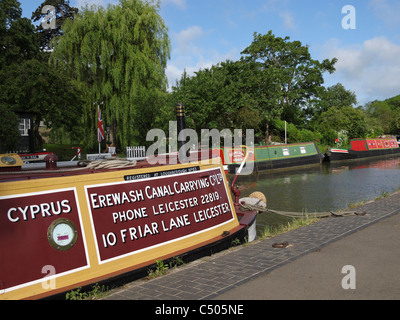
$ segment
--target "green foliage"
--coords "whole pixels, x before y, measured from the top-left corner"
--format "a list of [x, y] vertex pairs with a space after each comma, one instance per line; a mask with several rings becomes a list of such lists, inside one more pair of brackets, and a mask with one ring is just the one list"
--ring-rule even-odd
[[317, 100], [313, 101], [314, 105], [314, 113], [317, 115], [321, 115], [322, 112], [326, 112], [329, 108], [334, 107], [340, 108], [341, 107], [350, 107], [348, 106], [354, 107], [357, 103], [357, 99], [355, 93], [345, 89], [345, 87], [340, 83], [327, 88], [322, 87]]
[[189, 77], [184, 73], [181, 79], [173, 89], [172, 97], [172, 101], [184, 103], [187, 117], [187, 125], [195, 129], [199, 134], [201, 129], [210, 129], [215, 128], [219, 129], [230, 128], [244, 129], [257, 127], [260, 121], [260, 116], [259, 111], [250, 90], [246, 90], [245, 86], [249, 87], [249, 79], [251, 76], [251, 71], [245, 64], [240, 61], [234, 62], [228, 60], [209, 69], [199, 70], [195, 76]]
[[80, 130], [78, 124], [79, 115], [83, 112], [80, 109], [82, 102], [80, 94], [74, 83], [51, 67], [46, 63], [33, 58], [32, 60], [26, 60], [19, 64], [13, 64], [0, 70], [0, 102], [9, 105], [13, 111], [18, 111], [31, 112], [35, 114], [35, 121], [37, 128], [41, 120], [45, 122], [48, 127], [67, 128], [71, 135]]
[[369, 103], [365, 105], [365, 110], [368, 116], [369, 122], [370, 127], [372, 127], [372, 131], [378, 135], [387, 134], [399, 134], [400, 128], [400, 95], [381, 101], [376, 100]]
[[108, 289], [108, 288], [103, 285], [101, 286], [97, 283], [93, 286], [91, 291], [82, 291], [82, 287], [80, 287], [67, 293], [66, 294], [66, 300], [82, 300], [95, 299], [99, 299], [105, 296]]
[[337, 132], [342, 130], [347, 131], [349, 139], [354, 138], [365, 137], [368, 133], [366, 113], [361, 109], [356, 109], [349, 106], [344, 107], [330, 107], [327, 111], [322, 113], [317, 125], [318, 131], [323, 132], [327, 130], [333, 130]]
[[161, 276], [167, 273], [167, 272], [169, 268], [168, 264], [164, 263], [165, 262], [161, 259], [157, 260], [156, 261], [156, 267], [154, 270], [152, 269], [148, 271], [148, 278], [151, 279]]
[[156, 267], [153, 269], [148, 270], [148, 274], [147, 278], [150, 279], [156, 278], [166, 274], [169, 270], [177, 267], [185, 263], [183, 261], [180, 257], [173, 257], [168, 263], [164, 262], [163, 259], [156, 260]]
[[[320, 133], [316, 132], [306, 129], [301, 129], [297, 128], [294, 124], [290, 123], [286, 123], [287, 139], [288, 143], [304, 142], [319, 140], [323, 137]], [[278, 139], [274, 138], [279, 142], [284, 142], [285, 125], [285, 121], [279, 119], [275, 119], [271, 122], [272, 132], [280, 138]]]
[[63, 36], [53, 39], [54, 50], [50, 60], [52, 65], [56, 66], [74, 78], [79, 84], [86, 98], [82, 120], [85, 125], [85, 134], [88, 143], [96, 140], [97, 112], [97, 104], [103, 103], [102, 115], [105, 123], [111, 125], [111, 141], [120, 142], [123, 147], [135, 141], [144, 141], [147, 130], [151, 129], [161, 105], [165, 98], [167, 80], [165, 74], [166, 63], [169, 58], [170, 46], [167, 28], [158, 13], [159, 5], [137, 0], [120, 0], [117, 5], [109, 5], [107, 9], [100, 7], [87, 7], [75, 16], [74, 20], [66, 20], [62, 27]]
[[[159, 1], [122, 0], [107, 7], [87, 6], [80, 12], [69, 4], [70, 0], [45, 0], [32, 14], [32, 21], [39, 22], [45, 15], [40, 12], [44, 4], [56, 7], [56, 29], [43, 29], [39, 23], [36, 30], [29, 19], [23, 18], [18, 0], [0, 0], [0, 115], [3, 122], [0, 132], [2, 147], [10, 148], [18, 142], [17, 118], [15, 110], [35, 113], [35, 135], [41, 120], [53, 128], [50, 137], [58, 142], [84, 144], [87, 149], [97, 145], [97, 105], [102, 104], [103, 123], [111, 126], [110, 140], [122, 149], [129, 144], [146, 144], [146, 133], [154, 127], [168, 132], [168, 122], [175, 119], [175, 104], [180, 101], [185, 105], [188, 127], [195, 128], [200, 136], [200, 129], [255, 129], [255, 136], [268, 141], [270, 133], [279, 141], [284, 141], [284, 121], [287, 121], [288, 142], [318, 141], [324, 145], [333, 145], [340, 131], [345, 131], [348, 137], [373, 137], [385, 134], [398, 134], [400, 129], [400, 95], [383, 101], [372, 101], [363, 108], [357, 107], [357, 96], [339, 83], [325, 89], [322, 74], [334, 72], [337, 59], [319, 61], [312, 58], [308, 46], [287, 37], [276, 37], [270, 30], [265, 35], [254, 33], [252, 43], [244, 49], [238, 62], [227, 60], [189, 76], [185, 72], [170, 94], [166, 91], [167, 85], [165, 70], [170, 54], [170, 43], [165, 23], [159, 14]], [[54, 51], [45, 53], [51, 45]]]
[[37, 37], [35, 33], [35, 29], [30, 20], [26, 18], [22, 18], [22, 10], [18, 1], [14, 0], [2, 0], [0, 3], [0, 69], [1, 69], [14, 63], [21, 63], [23, 60], [36, 58], [39, 54]]
[[[70, 6], [70, 0], [45, 0], [32, 14], [31, 21], [36, 22], [42, 22], [43, 18], [51, 16], [50, 17], [56, 20], [51, 22], [55, 24], [55, 28], [48, 28], [44, 29], [41, 23], [37, 24], [36, 31], [38, 38], [40, 50], [49, 50], [51, 41], [54, 37], [61, 36], [62, 34], [61, 28], [66, 19], [73, 19], [74, 15], [78, 13], [78, 9]], [[54, 14], [42, 13], [42, 9], [46, 6], [51, 6], [55, 8]]]
[[[299, 41], [290, 42], [289, 37], [283, 38], [275, 37], [270, 30], [266, 35], [254, 34], [254, 39], [251, 45], [242, 52], [242, 58], [238, 61], [233, 62], [228, 60], [210, 68], [198, 71], [194, 76], [188, 77], [185, 72], [181, 79], [173, 89], [172, 95], [176, 102], [183, 102], [185, 106], [189, 120], [187, 124], [198, 131], [202, 128], [251, 128], [256, 129], [256, 135], [259, 136], [263, 125], [266, 130], [266, 139], [269, 134], [269, 124], [274, 119], [284, 119], [296, 125], [303, 125], [308, 102], [320, 92], [323, 81], [322, 73], [327, 72], [333, 72], [336, 59], [320, 61], [312, 60], [307, 46], [303, 46]], [[311, 137], [310, 132], [303, 131], [302, 134]]]
[[[268, 96], [270, 101], [269, 106], [274, 109], [277, 108], [281, 109], [283, 119], [295, 124], [301, 122], [302, 109], [306, 108], [309, 100], [319, 93], [321, 87], [324, 81], [322, 75], [325, 72], [333, 73], [337, 59], [319, 61], [311, 58], [307, 45], [302, 45], [301, 41], [290, 41], [289, 37], [282, 38], [274, 36], [270, 30], [267, 34], [263, 35], [255, 33], [252, 44], [243, 51], [244, 56], [244, 60], [256, 64], [263, 82], [268, 84]], [[270, 119], [276, 116], [271, 114], [272, 110], [266, 113], [271, 115]]]
[[9, 106], [0, 102], [0, 118], [2, 122], [0, 126], [0, 137], [1, 147], [2, 151], [7, 151], [15, 150], [17, 145], [18, 145], [19, 139], [20, 134], [18, 128], [18, 120], [17, 116]]

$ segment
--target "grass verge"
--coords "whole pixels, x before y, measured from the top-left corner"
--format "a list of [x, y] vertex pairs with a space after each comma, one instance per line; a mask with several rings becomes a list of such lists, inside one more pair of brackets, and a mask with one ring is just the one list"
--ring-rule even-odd
[[286, 224], [278, 225], [280, 226], [274, 227], [266, 226], [259, 237], [260, 239], [270, 238], [289, 231], [305, 226], [307, 226], [321, 219], [317, 218], [311, 215], [306, 215], [305, 217], [299, 218], [294, 218]]

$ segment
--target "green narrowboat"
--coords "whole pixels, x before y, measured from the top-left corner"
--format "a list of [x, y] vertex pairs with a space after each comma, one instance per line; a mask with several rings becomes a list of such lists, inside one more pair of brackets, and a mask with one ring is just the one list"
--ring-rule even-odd
[[[256, 146], [252, 148], [247, 148], [250, 152], [244, 169], [249, 173], [253, 172], [255, 173], [268, 170], [314, 164], [318, 164], [322, 162], [323, 156], [314, 142], [306, 142], [302, 143], [261, 146]], [[245, 158], [246, 148], [224, 148], [226, 147], [220, 149], [220, 156], [223, 160], [224, 164], [224, 169], [229, 173], [235, 173], [237, 169]]]

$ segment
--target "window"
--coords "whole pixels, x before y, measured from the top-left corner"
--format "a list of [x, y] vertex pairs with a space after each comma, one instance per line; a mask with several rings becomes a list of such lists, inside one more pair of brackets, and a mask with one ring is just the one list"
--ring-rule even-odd
[[19, 128], [19, 129], [21, 136], [28, 136], [28, 130], [31, 129], [30, 120], [29, 118], [22, 118], [24, 119], [20, 119]]
[[289, 148], [284, 148], [282, 149], [283, 151], [283, 155], [285, 156], [289, 156], [290, 155]]

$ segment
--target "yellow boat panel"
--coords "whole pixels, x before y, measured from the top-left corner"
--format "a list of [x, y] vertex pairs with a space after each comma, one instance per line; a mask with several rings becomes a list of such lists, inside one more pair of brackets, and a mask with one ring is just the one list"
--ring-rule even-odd
[[240, 228], [224, 173], [221, 164], [184, 164], [59, 177], [0, 183], [0, 240], [2, 244], [0, 251], [0, 299], [15, 299], [38, 298], [65, 291], [153, 264], [158, 259], [166, 259], [222, 239], [222, 234], [226, 231], [233, 233]]

